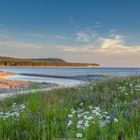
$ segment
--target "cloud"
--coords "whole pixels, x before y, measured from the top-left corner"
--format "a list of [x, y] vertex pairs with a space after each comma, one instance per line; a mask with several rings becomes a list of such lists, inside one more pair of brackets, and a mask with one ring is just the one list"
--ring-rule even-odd
[[111, 28], [110, 33], [114, 33], [118, 31], [117, 29], [112, 29]]
[[[1, 34], [0, 32], [0, 56], [7, 56], [23, 58], [37, 58], [41, 57], [39, 58], [55, 57], [59, 57], [64, 55], [61, 51], [61, 50], [58, 49], [57, 46], [53, 45], [43, 44], [40, 43], [40, 44], [33, 43], [21, 41], [13, 38], [8, 34]], [[64, 57], [60, 57], [62, 58]]]
[[63, 40], [68, 39], [68, 37], [64, 35], [52, 35], [48, 36], [50, 39], [54, 39]]
[[45, 39], [54, 39], [52, 40], [56, 39], [59, 40], [63, 40], [68, 39], [68, 37], [64, 35], [45, 35], [38, 33], [26, 33], [27, 36], [38, 38]]
[[31, 48], [40, 49], [41, 47], [41, 45], [37, 45], [37, 44], [30, 43], [19, 41], [9, 37], [10, 36], [4, 36], [0, 35], [1, 36], [0, 39], [0, 48], [4, 47], [8, 49], [9, 48], [19, 49], [17, 48], [21, 49], [19, 48], [25, 48], [23, 49], [27, 48]]
[[9, 30], [6, 25], [2, 24], [0, 24], [0, 34], [4, 34], [2, 35], [7, 34], [9, 33]]
[[44, 35], [37, 33], [26, 33], [28, 36], [33, 37], [40, 38], [44, 38]]
[[101, 37], [98, 39], [98, 45], [94, 45], [93, 43], [89, 44], [85, 44], [72, 46], [59, 46], [59, 51], [60, 49], [62, 53], [70, 57], [72, 61], [89, 62], [93, 62], [98, 63], [102, 66], [110, 66], [125, 67], [123, 66], [132, 67], [140, 67], [139, 61], [140, 59], [140, 45], [137, 46], [133, 45], [130, 46], [126, 44], [125, 43], [123, 39], [125, 37], [118, 35], [117, 35], [113, 37], [109, 37], [105, 38]]
[[100, 21], [95, 22], [93, 25], [95, 28], [98, 28], [102, 26]]
[[[139, 59], [140, 61], [140, 45], [134, 46], [136, 45], [129, 45], [124, 42], [124, 37], [120, 35], [114, 35], [106, 37], [98, 37], [98, 36], [91, 33], [92, 34], [86, 34], [82, 32], [78, 32], [80, 33], [77, 33], [77, 41], [85, 42], [78, 45], [77, 44], [66, 45], [68, 44], [62, 45], [64, 46], [58, 44], [52, 45], [44, 44], [39, 44], [21, 41], [13, 38], [7, 33], [8, 34], [2, 33], [0, 33], [0, 55], [7, 56], [31, 58], [35, 57], [39, 58], [39, 57], [43, 58], [43, 57], [47, 58], [48, 57], [56, 57], [64, 59], [71, 62], [79, 62], [98, 63], [102, 66], [131, 66], [136, 67], [140, 66]], [[64, 38], [68, 36], [63, 35], [55, 35], [47, 36], [47, 38], [58, 39], [66, 39]], [[38, 35], [35, 35], [31, 34], [35, 37], [42, 37], [42, 36]], [[43, 36], [45, 39], [46, 37], [43, 34]]]
[[80, 32], [76, 34], [76, 41], [81, 42], [89, 42], [90, 38], [90, 36], [81, 32]]
[[120, 56], [118, 55], [128, 55], [139, 54], [140, 52], [140, 46], [129, 46], [125, 44], [121, 36], [117, 35], [111, 38], [100, 38], [100, 47], [97, 49], [95, 50], [98, 52], [110, 54], [116, 55]]
[[71, 18], [69, 21], [71, 23], [69, 24], [73, 26], [72, 27], [76, 30], [80, 28], [81, 26], [74, 21], [75, 20]]
[[131, 55], [140, 54], [140, 46], [129, 46], [124, 43], [122, 37], [118, 35], [116, 35], [116, 36], [108, 38], [101, 38], [100, 36], [99, 41], [98, 47], [93, 44], [88, 44], [76, 46], [60, 46], [64, 52], [71, 52], [76, 53], [80, 52], [89, 53], [97, 53], [103, 55], [101, 54], [107, 55], [108, 55], [108, 54], [113, 56], [114, 55], [118, 56], [119, 57], [121, 55]]
[[89, 52], [88, 53], [95, 50], [95, 49], [94, 45], [90, 44], [89, 45], [83, 46], [74, 46], [76, 47], [70, 46], [65, 46], [61, 47], [63, 46], [59, 47], [62, 48], [63, 51], [66, 52], [79, 53], [77, 52], [81, 53], [81, 52], [85, 53]]

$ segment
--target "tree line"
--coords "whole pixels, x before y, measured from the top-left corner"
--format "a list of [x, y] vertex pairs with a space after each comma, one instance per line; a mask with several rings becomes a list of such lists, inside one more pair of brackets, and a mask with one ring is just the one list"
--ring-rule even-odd
[[47, 59], [20, 59], [12, 58], [4, 57], [0, 57], [0, 66], [30, 66], [28, 67], [36, 66], [53, 67], [51, 66], [56, 67], [83, 67], [90, 66], [92, 67], [99, 66], [98, 64], [94, 64], [80, 63], [73, 63], [65, 62], [64, 60], [60, 59], [53, 59], [55, 58], [49, 59], [51, 58]]

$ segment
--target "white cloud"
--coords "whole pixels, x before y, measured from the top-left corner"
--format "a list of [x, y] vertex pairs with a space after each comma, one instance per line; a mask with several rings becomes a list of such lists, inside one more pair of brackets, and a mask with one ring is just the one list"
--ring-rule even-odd
[[31, 48], [40, 49], [41, 47], [41, 45], [40, 45], [29, 43], [24, 42], [13, 39], [9, 37], [7, 37], [7, 38], [3, 36], [3, 38], [0, 38], [0, 48], [4, 47], [8, 49], [9, 48], [16, 48], [14, 49], [21, 48]]
[[100, 21], [95, 22], [93, 25], [95, 28], [98, 28], [102, 26]]
[[1, 24], [0, 25], [0, 34], [4, 34], [2, 35], [7, 34], [9, 33], [9, 29], [5, 26], [7, 25]]
[[96, 46], [93, 44], [85, 44], [77, 46], [59, 46], [59, 51], [60, 49], [63, 53], [64, 54], [69, 56], [70, 58], [71, 56], [71, 60], [75, 61], [86, 62], [93, 62], [101, 64], [103, 66], [120, 66], [125, 67], [123, 66], [132, 67], [139, 67], [140, 65], [139, 61], [140, 59], [140, 45], [136, 46], [129, 46], [123, 42], [123, 37], [119, 35], [117, 35], [113, 37], [103, 38], [99, 38], [99, 42], [98, 46]]
[[97, 49], [95, 50], [98, 52], [110, 54], [116, 55], [115, 54], [119, 56], [120, 55], [126, 55], [139, 54], [140, 52], [140, 45], [138, 46], [129, 46], [124, 43], [122, 37], [117, 35], [118, 36], [115, 36], [111, 38], [101, 38], [100, 41], [100, 47]]
[[[69, 61], [76, 62], [92, 62], [101, 64], [101, 66], [140, 66], [139, 59], [140, 61], [140, 45], [136, 46], [132, 45], [130, 46], [126, 44], [125, 43], [122, 36], [118, 35], [106, 37], [99, 38], [96, 36], [88, 35], [80, 32], [78, 33], [77, 34], [77, 41], [79, 41], [86, 42], [81, 45], [65, 45], [63, 46], [58, 44], [54, 45], [51, 45], [51, 46], [47, 44], [45, 45], [32, 43], [21, 41], [14, 39], [7, 34], [1, 34], [0, 32], [0, 55], [6, 56], [23, 57], [31, 58], [36, 57], [55, 57], [62, 58]], [[47, 38], [51, 38], [65, 39], [65, 36], [53, 35], [55, 36], [50, 36]], [[97, 40], [98, 44], [96, 45], [94, 44], [94, 40]], [[37, 37], [42, 37], [38, 35]], [[91, 41], [92, 38], [92, 43]]]
[[68, 37], [64, 35], [53, 35], [51, 36], [47, 36], [51, 39], [55, 39], [62, 40], [68, 39]]
[[95, 49], [94, 45], [90, 44], [89, 45], [83, 46], [74, 46], [76, 47], [70, 46], [62, 46], [64, 47], [60, 46], [60, 49], [61, 47], [63, 51], [66, 52], [80, 53], [82, 52], [83, 53], [87, 53], [88, 51], [88, 53], [95, 50]]
[[44, 38], [44, 35], [37, 33], [27, 33], [25, 34], [31, 37], [42, 38]]
[[81, 42], [89, 42], [90, 38], [90, 36], [81, 32], [80, 32], [76, 34], [76, 41]]
[[129, 46], [125, 44], [124, 43], [122, 37], [118, 35], [115, 36], [110, 38], [99, 38], [99, 42], [98, 46], [93, 45], [95, 44], [90, 44], [75, 46], [59, 46], [59, 48], [60, 48], [65, 52], [71, 52], [76, 53], [80, 52], [89, 53], [95, 53], [108, 55], [108, 54], [112, 55], [112, 58], [114, 54], [115, 55], [119, 57], [121, 55], [126, 55], [139, 54], [140, 56], [140, 45], [138, 46]]
[[63, 35], [46, 35], [46, 36], [42, 34], [38, 33], [26, 33], [27, 36], [38, 38], [47, 39], [53, 39], [64, 40], [68, 38], [67, 36]]
[[117, 29], [112, 29], [111, 28], [110, 33], [114, 33], [117, 32]]
[[98, 36], [95, 34], [91, 34], [91, 38], [96, 38]]

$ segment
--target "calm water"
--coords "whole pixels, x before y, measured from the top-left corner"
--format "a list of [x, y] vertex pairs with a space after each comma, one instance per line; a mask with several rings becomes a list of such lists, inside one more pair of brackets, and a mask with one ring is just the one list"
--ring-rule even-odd
[[67, 79], [59, 78], [54, 78], [42, 77], [30, 76], [26, 76], [20, 75], [21, 73], [32, 74], [36, 74], [49, 75], [47, 74], [56, 75], [92, 75], [107, 74], [115, 76], [125, 76], [136, 75], [140, 75], [140, 68], [0, 68], [0, 71], [11, 72], [17, 73], [17, 75], [11, 76], [10, 75], [9, 79], [16, 80], [34, 81], [37, 82], [45, 82], [56, 83], [63, 86], [69, 86], [78, 85], [82, 83], [82, 81], [78, 80]]
[[90, 75], [107, 74], [117, 76], [125, 76], [136, 75], [140, 75], [140, 68], [0, 68], [0, 71], [11, 72], [17, 73], [18, 74], [23, 73], [40, 74], [46, 74], [63, 75]]

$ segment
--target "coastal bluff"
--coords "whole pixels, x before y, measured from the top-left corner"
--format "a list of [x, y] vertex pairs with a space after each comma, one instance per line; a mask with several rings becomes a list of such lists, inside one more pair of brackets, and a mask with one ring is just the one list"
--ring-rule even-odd
[[68, 62], [62, 59], [58, 58], [32, 58], [34, 59], [30, 58], [21, 58], [5, 57], [0, 57], [0, 67], [52, 67], [56, 68], [54, 67], [73, 68], [91, 68], [100, 67], [100, 65], [95, 63], [78, 63]]

